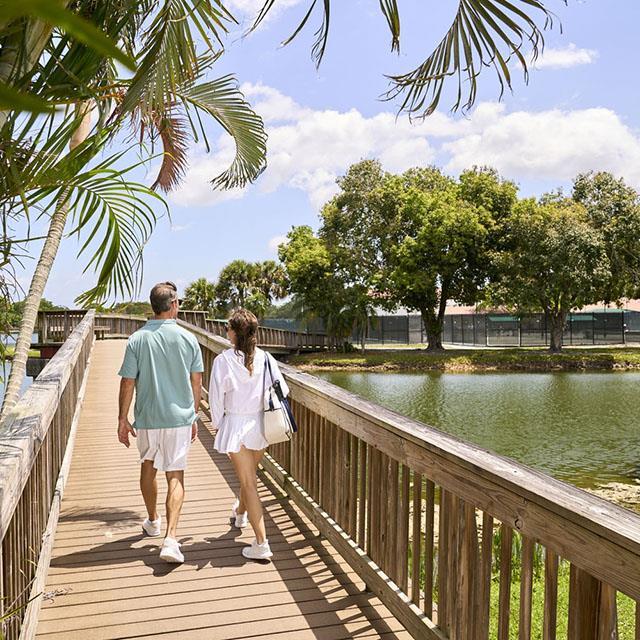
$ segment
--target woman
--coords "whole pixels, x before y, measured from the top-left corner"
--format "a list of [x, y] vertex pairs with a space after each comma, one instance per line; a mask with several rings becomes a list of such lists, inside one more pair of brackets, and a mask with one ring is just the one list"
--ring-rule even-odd
[[[214, 445], [217, 451], [229, 455], [240, 483], [240, 495], [231, 509], [236, 528], [247, 527], [247, 515], [256, 537], [251, 546], [243, 548], [242, 553], [246, 558], [260, 560], [273, 557], [266, 536], [262, 507], [257, 490], [257, 468], [268, 444], [263, 435], [264, 389], [272, 384], [272, 380], [279, 380], [284, 394], [288, 395], [289, 391], [275, 360], [271, 355], [258, 348], [256, 338], [258, 323], [254, 314], [244, 309], [239, 309], [232, 314], [227, 324], [227, 334], [234, 348], [223, 351], [214, 361], [210, 379], [209, 398], [212, 422], [218, 429]], [[268, 360], [271, 373], [266, 365]]]

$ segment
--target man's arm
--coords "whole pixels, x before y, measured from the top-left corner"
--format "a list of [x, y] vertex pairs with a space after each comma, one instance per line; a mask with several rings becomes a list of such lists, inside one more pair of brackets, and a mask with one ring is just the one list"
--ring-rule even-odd
[[[194, 402], [194, 407], [197, 415], [201, 402], [202, 380], [202, 372], [190, 372], [190, 378]], [[197, 438], [197, 416], [196, 419], [192, 425], [192, 443]]]
[[119, 399], [118, 434], [118, 440], [128, 448], [130, 446], [129, 435], [136, 437], [136, 433], [128, 419], [129, 410], [132, 402], [136, 379], [130, 378], [122, 377], [120, 382]]

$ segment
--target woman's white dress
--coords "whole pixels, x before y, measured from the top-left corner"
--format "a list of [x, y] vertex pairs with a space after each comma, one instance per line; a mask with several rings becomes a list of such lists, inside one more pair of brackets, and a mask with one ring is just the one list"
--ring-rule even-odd
[[[263, 434], [264, 392], [264, 377], [266, 357], [269, 359], [274, 380], [279, 380], [283, 393], [288, 396], [289, 389], [281, 374], [276, 360], [269, 354], [261, 349], [255, 350], [252, 376], [244, 365], [244, 356], [242, 352], [236, 353], [234, 349], [227, 349], [215, 358], [210, 378], [209, 395], [212, 422], [218, 429], [213, 448], [222, 453], [237, 453], [243, 444], [246, 449], [261, 450], [269, 446]], [[266, 375], [266, 387], [272, 385], [268, 369]]]

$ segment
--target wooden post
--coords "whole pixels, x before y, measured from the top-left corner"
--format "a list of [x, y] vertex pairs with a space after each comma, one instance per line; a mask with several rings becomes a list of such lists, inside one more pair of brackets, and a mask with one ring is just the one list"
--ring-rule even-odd
[[617, 625], [617, 614], [615, 592], [610, 586], [604, 584], [583, 570], [572, 564], [570, 571], [569, 615], [568, 640], [617, 640], [618, 636]]

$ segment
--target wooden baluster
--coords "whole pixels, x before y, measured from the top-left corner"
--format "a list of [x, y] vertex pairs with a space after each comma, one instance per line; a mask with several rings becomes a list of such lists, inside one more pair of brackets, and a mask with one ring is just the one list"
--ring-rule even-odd
[[368, 556], [374, 559], [373, 548], [373, 537], [372, 533], [373, 517], [375, 496], [373, 484], [373, 477], [375, 470], [375, 461], [376, 449], [369, 445], [367, 448], [367, 471], [366, 475], [367, 489], [367, 496], [366, 501], [367, 505], [366, 514], [366, 529], [365, 533], [366, 539], [366, 543], [365, 550]]
[[410, 469], [405, 465], [400, 465], [401, 477], [399, 503], [398, 502], [399, 524], [398, 532], [399, 538], [396, 547], [396, 551], [400, 564], [398, 576], [398, 583], [404, 593], [408, 594], [408, 566], [409, 560], [408, 556], [409, 534], [410, 494]]
[[359, 443], [359, 449], [358, 480], [359, 484], [358, 497], [358, 531], [357, 542], [361, 549], [365, 549], [365, 528], [367, 508], [367, 457], [369, 447], [362, 439]]
[[572, 564], [570, 570], [569, 613], [568, 640], [614, 640], [618, 638], [617, 627], [617, 618], [615, 592], [610, 586], [604, 584], [583, 570]]
[[433, 619], [434, 554], [434, 538], [435, 516], [435, 485], [431, 480], [427, 479], [425, 485], [426, 489], [425, 508], [425, 542], [424, 565], [425, 577], [424, 600], [424, 611], [428, 618]]
[[618, 626], [617, 611], [616, 590], [609, 585], [601, 582], [600, 602], [598, 624], [598, 631], [597, 636], [598, 640], [618, 640]]
[[412, 495], [413, 499], [412, 508], [412, 558], [411, 581], [411, 596], [412, 602], [418, 606], [420, 605], [420, 574], [421, 548], [422, 498], [422, 475], [414, 471], [412, 475], [413, 477]]
[[498, 640], [509, 640], [510, 607], [511, 587], [511, 569], [513, 538], [513, 530], [503, 522], [501, 528], [500, 563], [499, 611], [498, 630]]
[[549, 549], [545, 549], [544, 566], [544, 614], [542, 626], [542, 636], [543, 640], [556, 640], [556, 631], [558, 616], [558, 557], [554, 552]]
[[478, 619], [479, 579], [480, 575], [478, 535], [475, 510], [473, 505], [461, 500], [458, 511], [459, 525], [457, 587], [457, 599], [458, 605], [456, 609], [457, 614], [456, 625], [458, 638], [472, 640], [476, 638], [478, 627]]
[[355, 541], [357, 538], [357, 517], [358, 495], [358, 451], [359, 439], [354, 435], [349, 435], [350, 442], [349, 457], [349, 514], [348, 523], [349, 534]]
[[450, 630], [449, 623], [449, 603], [448, 599], [449, 593], [448, 586], [451, 576], [449, 575], [450, 532], [449, 522], [450, 512], [450, 499], [449, 492], [441, 487], [438, 513], [439, 523], [439, 529], [437, 550], [438, 556], [438, 588], [437, 621], [438, 624], [445, 634], [449, 634]]
[[477, 623], [478, 629], [477, 636], [478, 640], [488, 640], [489, 636], [490, 611], [491, 597], [492, 560], [493, 550], [493, 519], [488, 513], [483, 513], [482, 532], [482, 541], [480, 567]]
[[383, 521], [386, 532], [385, 539], [385, 573], [391, 577], [394, 582], [398, 583], [398, 576], [399, 560], [397, 551], [398, 533], [398, 506], [399, 484], [398, 474], [399, 470], [399, 466], [397, 461], [390, 458], [387, 467], [387, 481], [386, 485], [387, 491], [387, 508], [386, 517]]
[[532, 594], [533, 584], [533, 567], [534, 541], [523, 535], [521, 571], [520, 598], [519, 639], [520, 640], [530, 640], [531, 636]]

